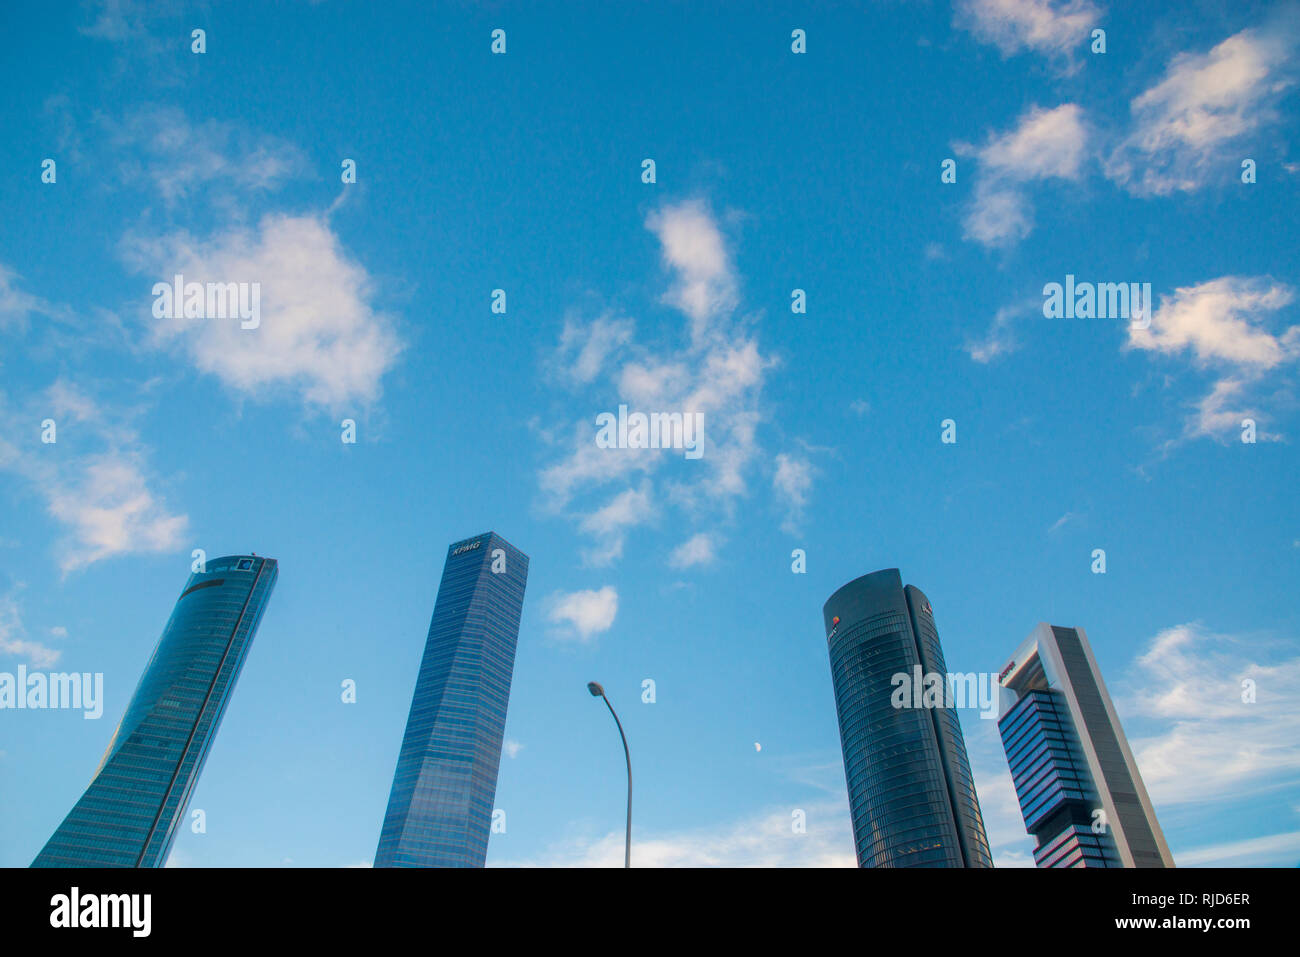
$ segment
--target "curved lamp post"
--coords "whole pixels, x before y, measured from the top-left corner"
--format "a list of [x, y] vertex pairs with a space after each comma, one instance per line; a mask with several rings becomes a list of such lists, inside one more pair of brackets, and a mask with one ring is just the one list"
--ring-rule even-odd
[[627, 765], [628, 783], [627, 818], [625, 844], [625, 868], [630, 868], [632, 796], [632, 777], [629, 751], [625, 734], [617, 715], [608, 699], [602, 686], [596, 682], [589, 682], [587, 687], [592, 696], [602, 698], [605, 702], [616, 723], [622, 740]]

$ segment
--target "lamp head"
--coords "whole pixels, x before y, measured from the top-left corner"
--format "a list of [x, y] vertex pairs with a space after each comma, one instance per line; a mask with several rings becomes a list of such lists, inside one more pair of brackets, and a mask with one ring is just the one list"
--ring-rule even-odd
[[587, 687], [592, 696], [596, 697], [600, 697], [604, 695], [604, 689], [599, 683], [592, 681], [594, 682], [588, 682]]

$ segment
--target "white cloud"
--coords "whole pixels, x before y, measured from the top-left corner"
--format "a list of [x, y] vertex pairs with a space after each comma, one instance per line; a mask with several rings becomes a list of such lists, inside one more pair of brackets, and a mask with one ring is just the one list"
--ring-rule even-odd
[[1300, 858], [1300, 830], [1214, 845], [1206, 846], [1178, 852], [1177, 861], [1178, 867], [1294, 867]]
[[555, 631], [555, 636], [562, 639], [575, 639], [586, 644], [598, 635], [609, 630], [616, 618], [618, 607], [618, 592], [613, 586], [605, 586], [597, 590], [584, 590], [567, 593], [555, 593], [549, 600], [548, 621], [563, 627]]
[[813, 483], [814, 469], [811, 463], [805, 458], [779, 453], [775, 459], [776, 467], [773, 477], [773, 486], [780, 499], [785, 503], [787, 514], [782, 527], [788, 534], [797, 534]]
[[632, 339], [635, 326], [631, 320], [614, 318], [606, 313], [586, 325], [571, 317], [566, 319], [559, 346], [555, 358], [564, 373], [579, 383], [591, 383], [605, 368], [605, 363]]
[[512, 759], [516, 758], [525, 747], [522, 743], [512, 739], [507, 739], [504, 743], [503, 750], [507, 757]]
[[61, 655], [61, 651], [47, 646], [37, 641], [29, 640], [22, 622], [19, 606], [15, 598], [11, 595], [0, 598], [0, 654], [24, 658], [36, 668], [47, 668], [53, 666]]
[[[106, 42], [130, 44], [136, 57], [142, 52], [157, 55], [168, 54], [175, 59], [176, 40], [167, 41], [150, 33], [150, 27], [168, 14], [168, 4], [161, 4], [148, 0], [89, 0], [84, 6], [86, 15], [94, 17], [92, 21], [78, 28], [80, 33]], [[159, 74], [156, 67], [150, 71], [151, 78], [158, 82]], [[188, 34], [184, 42], [188, 45]]]
[[189, 524], [185, 515], [173, 515], [151, 491], [136, 454], [113, 452], [95, 456], [85, 461], [79, 477], [69, 483], [56, 485], [48, 491], [50, 513], [73, 529], [80, 545], [67, 553], [60, 566], [66, 571], [74, 570], [104, 558], [131, 552], [163, 552], [179, 547]]
[[1251, 320], [1264, 313], [1275, 312], [1294, 301], [1294, 294], [1288, 286], [1259, 277], [1226, 276], [1188, 287], [1178, 287], [1172, 297], [1162, 297], [1148, 329], [1129, 324], [1129, 347], [1174, 354], [1190, 348], [1201, 362], [1217, 361], [1267, 370], [1296, 355], [1300, 350], [1300, 326], [1292, 326], [1279, 338]]
[[151, 241], [135, 240], [126, 242], [128, 259], [153, 282], [171, 282], [174, 274], [183, 274], [186, 281], [260, 283], [261, 320], [257, 329], [243, 329], [237, 319], [153, 319], [156, 344], [178, 345], [200, 371], [214, 375], [231, 389], [259, 398], [275, 387], [297, 388], [305, 401], [335, 411], [378, 399], [383, 375], [394, 365], [402, 347], [391, 318], [374, 308], [372, 280], [364, 267], [349, 257], [324, 217], [313, 215], [267, 215], [254, 231], [236, 227], [203, 243], [182, 232]]
[[588, 487], [597, 487], [619, 480], [631, 480], [632, 473], [650, 471], [654, 469], [662, 452], [657, 450], [639, 449], [617, 450], [616, 454], [595, 444], [596, 428], [593, 419], [577, 422], [570, 433], [572, 451], [566, 458], [543, 469], [539, 476], [539, 485], [548, 495], [553, 506], [558, 508], [568, 504], [577, 493]]
[[692, 371], [685, 363], [676, 361], [661, 361], [651, 358], [641, 360], [632, 360], [622, 367], [618, 374], [618, 393], [630, 403], [644, 407], [651, 407], [661, 404], [670, 396], [685, 392], [690, 388], [692, 381]]
[[[1266, 380], [1273, 369], [1300, 357], [1300, 325], [1291, 326], [1279, 335], [1269, 331], [1262, 318], [1293, 303], [1295, 293], [1286, 285], [1261, 277], [1228, 276], [1177, 289], [1172, 296], [1162, 297], [1147, 329], [1130, 325], [1126, 348], [1139, 349], [1170, 356], [1190, 351], [1198, 365], [1232, 369], [1216, 380], [1209, 393], [1196, 403], [1184, 427], [1184, 438], [1213, 437], [1222, 438], [1240, 431], [1244, 417], [1259, 421], [1263, 414], [1249, 395]], [[1257, 440], [1278, 440], [1282, 436], [1258, 430]]]
[[1275, 119], [1279, 95], [1293, 83], [1294, 31], [1289, 28], [1268, 31], [1247, 29], [1227, 38], [1206, 53], [1181, 53], [1172, 60], [1160, 81], [1131, 101], [1132, 129], [1106, 160], [1105, 169], [1107, 176], [1137, 195], [1163, 195], [1195, 189], [1217, 174], [1227, 178], [1242, 159], [1231, 148]]
[[20, 289], [17, 282], [20, 277], [14, 270], [0, 262], [0, 331], [15, 330], [20, 333], [26, 333], [28, 326], [28, 320], [31, 315], [39, 315], [59, 321], [67, 322], [73, 319], [72, 310], [65, 306], [54, 303]]
[[661, 242], [663, 262], [677, 275], [664, 299], [691, 317], [692, 342], [701, 343], [712, 319], [733, 309], [736, 304], [736, 283], [722, 235], [702, 201], [689, 201], [662, 207], [647, 216], [646, 227], [655, 233]]
[[718, 540], [715, 534], [702, 532], [693, 536], [675, 548], [670, 556], [669, 565], [674, 568], [683, 569], [701, 565], [711, 565], [716, 559], [716, 551]]
[[1054, 533], [1067, 524], [1072, 521], [1077, 520], [1078, 516], [1073, 511], [1067, 511], [1047, 529], [1049, 533]]
[[651, 500], [649, 482], [644, 480], [639, 488], [629, 488], [614, 496], [604, 505], [581, 520], [580, 530], [596, 539], [596, 545], [584, 550], [584, 558], [588, 565], [605, 566], [622, 556], [627, 530], [651, 521], [655, 515]]
[[[737, 821], [679, 831], [654, 833], [641, 830], [633, 834], [632, 861], [634, 867], [662, 868], [673, 867], [856, 867], [856, 860], [848, 809], [842, 802], [827, 802], [800, 808], [772, 809]], [[576, 867], [622, 867], [624, 856], [624, 831], [616, 830], [597, 838], [574, 840], [561, 847], [554, 847], [539, 859], [507, 863], [503, 866]], [[805, 811], [806, 833], [793, 833], [791, 816], [796, 809]]]
[[964, 238], [975, 241], [986, 246], [1008, 246], [1028, 236], [1033, 231], [1033, 223], [1028, 202], [1020, 191], [1002, 187], [990, 186], [982, 181], [976, 188], [973, 202], [964, 222]]
[[1192, 439], [1206, 437], [1227, 441], [1232, 436], [1240, 437], [1245, 419], [1256, 420], [1256, 441], [1282, 441], [1283, 435], [1260, 429], [1257, 422], [1264, 416], [1255, 405], [1246, 398], [1247, 382], [1240, 378], [1229, 377], [1217, 380], [1210, 393], [1194, 404], [1194, 411], [1188, 418], [1184, 428], [1184, 438]]
[[1032, 868], [1036, 867], [1031, 849], [1005, 849], [994, 853], [994, 868]]
[[[749, 476], [758, 463], [759, 400], [766, 371], [775, 364], [749, 333], [753, 318], [736, 319], [736, 280], [722, 235], [703, 203], [695, 200], [663, 206], [648, 216], [645, 224], [661, 240], [663, 260], [674, 276], [665, 300], [684, 312], [684, 328], [637, 339], [631, 320], [605, 317], [590, 324], [567, 321], [551, 362], [569, 383], [583, 386], [591, 400], [591, 413], [566, 430], [541, 433], [563, 456], [542, 468], [538, 479], [551, 511], [569, 514], [595, 543], [583, 553], [587, 565], [609, 564], [622, 556], [629, 531], [642, 526], [684, 524], [660, 521], [674, 508], [688, 513], [684, 521], [697, 526], [711, 515], [729, 518], [735, 501], [749, 493]], [[700, 458], [686, 460], [681, 449], [607, 449], [596, 446], [595, 416], [602, 411], [613, 412], [623, 403], [631, 412], [700, 414], [703, 424]]]
[[973, 200], [964, 221], [964, 236], [987, 246], [1006, 246], [1028, 236], [1033, 228], [1032, 208], [1025, 194], [1025, 183], [1050, 179], [1077, 181], [1082, 175], [1082, 162], [1086, 154], [1089, 132], [1080, 106], [1068, 103], [1052, 109], [1032, 108], [1020, 117], [1015, 128], [1000, 135], [993, 135], [983, 147], [956, 144], [957, 152], [977, 157], [980, 173]]
[[987, 364], [998, 358], [1016, 351], [1019, 347], [1018, 341], [1014, 335], [1011, 327], [1014, 319], [1031, 311], [1036, 306], [1012, 305], [999, 308], [987, 332], [981, 341], [968, 340], [964, 347], [973, 360], [982, 364]]
[[44, 407], [48, 409], [49, 416], [61, 423], [100, 423], [100, 405], [93, 397], [65, 379], [59, 378], [46, 390]]
[[25, 415], [38, 422], [55, 412], [60, 455], [48, 454], [53, 445], [22, 448], [0, 439], [0, 466], [25, 478], [35, 493], [44, 499], [49, 514], [69, 528], [71, 535], [61, 548], [60, 567], [66, 573], [107, 558], [128, 554], [166, 552], [179, 547], [188, 529], [188, 517], [174, 512], [154, 489], [146, 450], [128, 421], [130, 413], [112, 413], [98, 400], [62, 378], [28, 403]]
[[227, 193], [272, 190], [307, 166], [299, 150], [275, 137], [257, 136], [234, 124], [210, 119], [198, 124], [192, 123], [181, 109], [162, 107], [136, 112], [120, 122], [104, 121], [112, 144], [125, 158], [120, 161], [119, 173], [127, 183], [142, 179], [157, 189], [168, 205], [200, 198], [225, 197]]
[[[1262, 641], [1210, 633], [1196, 624], [1183, 624], [1162, 631], [1152, 639], [1139, 659], [1124, 700], [1125, 708], [1156, 722], [1160, 731], [1140, 737], [1130, 736], [1137, 763], [1153, 801], [1157, 806], [1244, 798], [1271, 788], [1294, 788], [1300, 781], [1300, 657], [1283, 658]], [[1255, 683], [1255, 701], [1244, 702], [1242, 681], [1248, 679]]]
[[1058, 66], [1071, 71], [1074, 67], [1073, 53], [1089, 42], [1092, 29], [1099, 22], [1101, 10], [1088, 0], [961, 0], [956, 4], [956, 24], [971, 31], [981, 41], [997, 46], [1004, 56], [1011, 56], [1023, 50], [1029, 50], [1051, 58]]
[[1019, 181], [1053, 178], [1076, 180], [1081, 175], [1082, 147], [1088, 137], [1081, 109], [1077, 104], [1067, 103], [1050, 110], [1036, 107], [1020, 117], [1017, 127], [1001, 136], [993, 137], [978, 154], [982, 167]]

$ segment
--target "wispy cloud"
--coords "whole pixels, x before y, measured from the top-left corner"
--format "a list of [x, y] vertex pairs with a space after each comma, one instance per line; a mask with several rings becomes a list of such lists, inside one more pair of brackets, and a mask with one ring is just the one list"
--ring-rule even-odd
[[1205, 53], [1179, 53], [1170, 63], [1162, 79], [1131, 101], [1131, 128], [1105, 161], [1106, 175], [1136, 195], [1165, 195], [1199, 188], [1218, 174], [1226, 183], [1242, 157], [1232, 150], [1278, 117], [1277, 106], [1284, 91], [1294, 83], [1296, 34], [1294, 22], [1274, 29], [1247, 29], [1227, 38]]
[[[70, 531], [61, 548], [60, 567], [67, 573], [104, 559], [127, 554], [165, 552], [180, 546], [188, 527], [187, 516], [174, 512], [155, 489], [147, 450], [130, 422], [134, 410], [113, 412], [102, 402], [62, 378], [26, 404], [23, 419], [37, 422], [54, 418], [57, 443], [38, 443], [33, 435], [24, 440], [0, 438], [0, 467], [26, 479], [32, 492], [44, 500], [49, 513]], [[0, 395], [0, 411], [7, 411]]]
[[149, 487], [140, 452], [116, 450], [90, 457], [83, 461], [80, 474], [71, 480], [58, 481], [47, 491], [50, 513], [71, 528], [78, 541], [78, 547], [67, 551], [60, 565], [66, 571], [71, 571], [108, 557], [135, 552], [166, 552], [178, 547], [188, 527], [188, 517], [171, 513]]
[[1078, 67], [1075, 52], [1087, 46], [1092, 29], [1100, 21], [1101, 9], [1089, 0], [957, 0], [955, 22], [982, 41], [997, 46], [1004, 56], [1008, 57], [1024, 51], [1031, 51], [1047, 57], [1060, 71], [1071, 72]]
[[1016, 319], [1032, 314], [1040, 307], [1040, 303], [1020, 303], [1004, 306], [998, 309], [985, 335], [980, 340], [967, 340], [964, 347], [971, 359], [982, 364], [988, 364], [1019, 349], [1020, 344], [1013, 330], [1013, 324]]
[[78, 30], [85, 35], [112, 42], [134, 42], [147, 34], [149, 21], [169, 5], [154, 3], [149, 0], [90, 0], [85, 6], [91, 19]]
[[[1300, 657], [1287, 657], [1280, 644], [1213, 633], [1196, 624], [1183, 624], [1162, 631], [1145, 646], [1123, 696], [1124, 708], [1155, 722], [1161, 731], [1132, 739], [1136, 760], [1155, 804], [1165, 805], [1242, 799], [1270, 788], [1295, 788], [1300, 782]], [[1245, 700], [1243, 681], [1254, 682], [1254, 701]]]
[[[665, 513], [681, 511], [691, 524], [729, 518], [734, 501], [750, 493], [749, 475], [759, 466], [759, 401], [766, 371], [775, 364], [750, 333], [754, 320], [735, 316], [739, 285], [723, 233], [704, 202], [691, 200], [663, 205], [646, 217], [645, 225], [660, 241], [662, 260], [672, 276], [663, 300], [686, 317], [681, 335], [667, 329], [652, 337], [637, 337], [634, 321], [607, 311], [588, 324], [568, 316], [557, 348], [547, 362], [561, 384], [582, 393], [576, 400], [571, 393], [565, 408], [590, 402], [591, 414], [566, 427], [540, 435], [561, 454], [541, 469], [539, 480], [549, 510], [572, 517], [591, 543], [582, 552], [587, 565], [607, 565], [621, 558], [629, 534], [637, 528], [664, 524]], [[595, 415], [622, 405], [633, 411], [696, 414], [703, 416], [702, 458], [686, 461], [680, 449], [612, 449], [596, 446]], [[675, 567], [685, 567], [686, 553], [673, 553]]]
[[23, 290], [20, 286], [18, 274], [5, 264], [0, 263], [0, 331], [14, 330], [25, 333], [29, 316], [37, 315], [60, 320], [71, 319], [71, 309]]
[[275, 137], [255, 133], [240, 124], [210, 119], [195, 123], [181, 110], [174, 107], [152, 107], [136, 111], [119, 121], [102, 119], [110, 146], [118, 157], [117, 173], [126, 185], [142, 185], [156, 189], [167, 205], [231, 193], [273, 190], [307, 167], [306, 159], [296, 147]]
[[649, 215], [645, 225], [660, 239], [663, 261], [675, 277], [663, 300], [690, 316], [692, 342], [699, 346], [710, 328], [711, 320], [734, 309], [737, 302], [736, 281], [724, 240], [711, 215], [702, 202], [694, 200], [662, 207]]
[[674, 549], [669, 560], [670, 567], [681, 569], [711, 565], [716, 559], [716, 550], [720, 541], [717, 534], [702, 532], [693, 536]]
[[1177, 863], [1180, 867], [1295, 867], [1300, 860], [1300, 830], [1194, 848], [1178, 852]]
[[613, 357], [632, 340], [636, 325], [630, 320], [606, 314], [586, 324], [572, 315], [567, 317], [558, 347], [552, 361], [554, 366], [577, 383], [584, 384], [594, 381], [606, 368], [606, 362]]
[[1079, 105], [1068, 103], [1052, 109], [1033, 107], [1020, 117], [1015, 128], [1000, 135], [992, 135], [982, 147], [955, 143], [956, 152], [976, 157], [979, 171], [974, 197], [964, 220], [964, 237], [987, 246], [1008, 246], [1028, 236], [1033, 230], [1033, 209], [1026, 192], [1026, 183], [1053, 179], [1076, 181], [1081, 178], [1089, 140], [1089, 131]]
[[61, 651], [29, 638], [22, 622], [21, 610], [13, 593], [0, 598], [0, 655], [14, 656], [23, 659], [38, 668], [47, 668], [53, 666], [61, 656]]
[[[642, 831], [634, 835], [632, 859], [634, 867], [854, 867], [856, 862], [848, 811], [842, 803], [822, 802], [802, 808], [774, 808], [734, 821], [685, 830], [653, 832]], [[505, 866], [576, 867], [619, 867], [623, 864], [624, 834], [620, 829], [597, 837], [580, 838], [555, 846], [535, 859], [505, 862]], [[806, 832], [796, 834], [793, 825], [795, 811], [803, 811]]]
[[1054, 533], [1072, 521], [1076, 521], [1079, 517], [1072, 511], [1067, 511], [1050, 526], [1048, 530], [1049, 534]]
[[645, 479], [638, 488], [627, 488], [581, 520], [580, 529], [597, 544], [584, 550], [584, 559], [589, 565], [606, 566], [622, 556], [626, 534], [631, 529], [653, 521], [656, 514], [651, 497], [651, 483]]
[[[1268, 317], [1290, 305], [1295, 299], [1292, 288], [1265, 277], [1227, 276], [1178, 289], [1170, 296], [1163, 295], [1147, 329], [1130, 324], [1126, 347], [1171, 357], [1189, 353], [1197, 367], [1217, 369], [1218, 376], [1209, 393], [1196, 404], [1184, 427], [1183, 438], [1222, 437], [1239, 432], [1244, 418], [1262, 420], [1266, 416], [1252, 394], [1268, 383], [1272, 371], [1300, 357], [1300, 325], [1293, 325], [1278, 333], [1270, 332]], [[1278, 435], [1260, 430], [1256, 437], [1261, 440], [1278, 439]]]
[[780, 452], [776, 457], [775, 462], [776, 468], [773, 477], [773, 486], [779, 499], [786, 507], [786, 515], [782, 525], [783, 530], [792, 535], [798, 534], [814, 479], [815, 469], [807, 458]]

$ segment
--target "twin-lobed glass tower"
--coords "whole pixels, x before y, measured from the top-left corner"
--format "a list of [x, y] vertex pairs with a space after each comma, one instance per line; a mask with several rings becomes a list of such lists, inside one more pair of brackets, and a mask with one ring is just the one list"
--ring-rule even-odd
[[930, 603], [918, 588], [903, 585], [899, 569], [886, 569], [855, 579], [834, 592], [823, 608], [857, 857], [860, 867], [992, 867], [992, 860], [957, 713], [953, 707], [895, 707], [896, 675], [913, 676], [918, 665], [924, 674], [947, 674]]
[[178, 599], [155, 650], [89, 786], [33, 862], [33, 867], [158, 867], [164, 864], [279, 573], [275, 559], [239, 554], [206, 563], [205, 570], [192, 574]]

